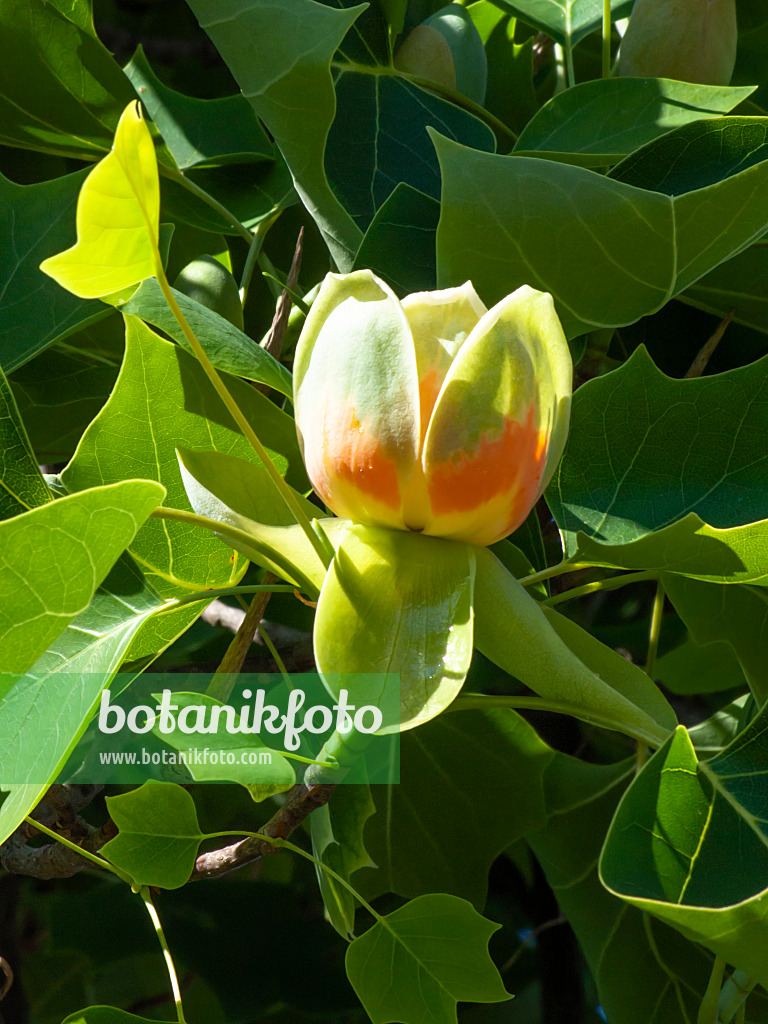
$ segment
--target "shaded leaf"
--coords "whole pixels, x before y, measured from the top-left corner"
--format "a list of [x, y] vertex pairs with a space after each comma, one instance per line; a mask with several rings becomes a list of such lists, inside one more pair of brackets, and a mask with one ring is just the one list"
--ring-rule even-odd
[[420, 897], [384, 917], [349, 946], [346, 956], [347, 973], [351, 983], [374, 1024], [401, 1022], [405, 1024], [457, 1024], [457, 1001], [489, 1003], [510, 999], [487, 951], [487, 941], [500, 926], [484, 919], [465, 901], [446, 894], [434, 894]]
[[610, 829], [600, 861], [601, 878], [610, 891], [635, 906], [680, 929], [687, 938], [700, 942], [762, 984], [767, 981], [768, 930], [765, 923], [765, 892], [768, 887], [768, 835], [766, 831], [766, 787], [760, 783], [766, 771], [766, 716], [763, 712], [724, 751], [707, 761], [699, 763], [685, 728], [680, 727], [644, 768], [623, 798]]
[[401, 181], [379, 208], [365, 235], [355, 258], [352, 270], [369, 269], [382, 278], [402, 297], [410, 293], [436, 289], [436, 272], [435, 239], [441, 204]]
[[[7, 374], [22, 365], [49, 345], [82, 328], [85, 324], [109, 315], [111, 310], [98, 301], [85, 301], [70, 294], [39, 270], [40, 262], [70, 245], [75, 237], [74, 216], [78, 193], [88, 171], [80, 171], [47, 182], [24, 186], [15, 184], [0, 175], [0, 230], [2, 237], [0, 248], [0, 277], [4, 283], [0, 290], [0, 363]], [[46, 230], [41, 233], [40, 224], [46, 224]]]
[[675, 197], [630, 186], [579, 167], [524, 157], [504, 157], [470, 150], [433, 134], [443, 176], [442, 211], [437, 234], [438, 286], [445, 287], [471, 279], [486, 303], [494, 303], [523, 283], [553, 294], [567, 335], [573, 337], [593, 327], [620, 326], [655, 311], [714, 267], [762, 236], [768, 223], [768, 162], [748, 168], [718, 183]]
[[[654, 78], [627, 78], [623, 77], [585, 82], [557, 94], [536, 114], [521, 133], [514, 150], [515, 155], [544, 156], [587, 167], [600, 167], [614, 163], [656, 138], [683, 124], [732, 110], [755, 90], [750, 87], [736, 88], [700, 85]], [[623, 177], [619, 180], [629, 180], [640, 187], [650, 187], [641, 181]]]
[[69, 19], [44, 0], [3, 0], [0, 15], [0, 143], [91, 160], [108, 153], [112, 136], [123, 108], [134, 96], [131, 85], [107, 50], [88, 28]]
[[409, 898], [440, 890], [466, 899], [480, 909], [485, 905], [489, 870], [494, 860], [519, 837], [546, 824], [546, 817], [541, 776], [554, 753], [523, 718], [512, 710], [450, 712], [400, 738], [400, 784], [374, 788], [376, 813], [367, 823], [364, 834], [367, 847], [378, 870], [359, 873], [353, 883], [370, 899], [387, 891]]
[[[489, 128], [471, 114], [392, 73], [391, 67], [381, 67], [381, 73], [363, 73], [342, 69], [336, 79], [337, 115], [328, 137], [325, 161], [326, 172], [335, 193], [361, 229], [365, 231], [396, 185], [403, 182], [437, 200], [440, 194], [440, 173], [435, 151], [426, 130], [430, 126], [446, 137], [478, 150], [493, 152], [496, 140]], [[350, 125], [360, 126], [354, 128], [355, 146], [349, 147]]]
[[[551, 36], [559, 43], [575, 45], [585, 36], [600, 26], [602, 19], [602, 0], [499, 0], [499, 6], [508, 9], [533, 26]], [[613, 21], [628, 16], [632, 6], [631, 0], [611, 0], [611, 12]]]
[[51, 497], [40, 471], [7, 379], [0, 366], [0, 519], [7, 519], [49, 502]]
[[[617, 370], [587, 383], [575, 392], [570, 437], [562, 460], [546, 496], [564, 538], [567, 552], [575, 551], [577, 530], [605, 545], [626, 545], [693, 513], [719, 530], [768, 518], [768, 485], [764, 467], [768, 459], [760, 440], [768, 428], [768, 399], [764, 360], [727, 373], [697, 379], [674, 380], [659, 372], [642, 346]], [[688, 524], [653, 542], [657, 556], [642, 567], [669, 567], [682, 572], [691, 554], [678, 546], [682, 538], [696, 535], [695, 521], [689, 517]], [[723, 567], [737, 569], [732, 557], [704, 539], [698, 545], [727, 559]]]
[[147, 112], [162, 135], [178, 167], [183, 171], [193, 167], [273, 160], [272, 148], [251, 106], [241, 94], [208, 100], [187, 96], [172, 89], [157, 78], [140, 45], [125, 70]]
[[[336, 50], [349, 29], [363, 9], [362, 5], [346, 10], [334, 10], [309, 0], [252, 0], [244, 5], [237, 0], [192, 0], [189, 5], [229, 67], [243, 93], [273, 137], [291, 171], [301, 199], [319, 225], [341, 270], [348, 269], [362, 236], [357, 226], [332, 192], [324, 172], [324, 153], [336, 106], [330, 63]], [[259, 39], [259, 60], [253, 60], [253, 39]]]

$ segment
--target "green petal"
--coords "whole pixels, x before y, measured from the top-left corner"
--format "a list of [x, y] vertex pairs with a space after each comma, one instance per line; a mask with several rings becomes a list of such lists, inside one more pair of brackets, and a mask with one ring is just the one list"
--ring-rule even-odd
[[389, 287], [367, 270], [343, 276], [328, 274], [308, 317], [297, 348], [294, 370], [294, 400], [297, 426], [308, 474], [317, 492], [336, 514], [372, 524], [404, 528], [401, 496], [416, 467], [420, 433], [416, 360], [409, 326], [400, 303]]
[[461, 689], [471, 661], [473, 625], [472, 598], [476, 558], [470, 546], [398, 531], [354, 525], [347, 529], [326, 577], [319, 600], [314, 633], [316, 663], [330, 691], [336, 696], [341, 688], [349, 690], [349, 700], [357, 706], [375, 702], [382, 690], [382, 675], [392, 686], [394, 674], [400, 674], [400, 722], [382, 707], [385, 717], [383, 732], [414, 728], [436, 716], [451, 703]]

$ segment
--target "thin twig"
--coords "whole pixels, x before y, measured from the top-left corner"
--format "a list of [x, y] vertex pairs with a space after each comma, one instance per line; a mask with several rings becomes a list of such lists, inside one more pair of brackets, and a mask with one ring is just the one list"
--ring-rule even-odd
[[[271, 595], [268, 590], [254, 594], [248, 609], [233, 638], [206, 691], [207, 695], [224, 702], [229, 698], [255, 636], [258, 625], [262, 618]], [[277, 577], [268, 571], [263, 582], [269, 586], [277, 581]]]
[[[284, 804], [258, 832], [271, 838], [287, 839], [301, 824], [310, 813], [328, 802], [335, 786], [327, 784], [308, 786], [301, 782], [290, 790]], [[190, 881], [212, 878], [229, 872], [277, 851], [269, 842], [252, 836], [223, 848], [198, 855]]]
[[261, 343], [262, 347], [276, 359], [280, 358], [284, 338], [292, 305], [292, 301], [290, 293], [296, 289], [302, 261], [303, 249], [304, 227], [302, 226], [299, 232], [292, 262], [286, 281], [285, 287], [277, 302], [274, 317], [268, 333]]
[[685, 379], [690, 379], [697, 378], [701, 376], [715, 350], [723, 336], [736, 311], [734, 306], [720, 322], [716, 329], [701, 349], [685, 375]]

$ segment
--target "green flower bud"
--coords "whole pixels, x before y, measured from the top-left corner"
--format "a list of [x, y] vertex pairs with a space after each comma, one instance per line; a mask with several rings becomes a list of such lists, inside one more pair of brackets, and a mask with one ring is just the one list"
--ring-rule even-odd
[[636, 0], [627, 30], [621, 45], [618, 72], [621, 76], [657, 77], [710, 85], [726, 85], [730, 82], [736, 58], [737, 32], [735, 0]]
[[487, 80], [487, 60], [482, 40], [470, 16], [464, 8], [454, 3], [443, 8], [428, 18], [408, 35], [395, 56], [395, 66], [401, 70], [457, 90], [480, 105], [484, 104]]
[[222, 316], [242, 331], [244, 326], [242, 307], [237, 283], [231, 273], [213, 257], [207, 255], [194, 260], [181, 270], [174, 284], [174, 288]]

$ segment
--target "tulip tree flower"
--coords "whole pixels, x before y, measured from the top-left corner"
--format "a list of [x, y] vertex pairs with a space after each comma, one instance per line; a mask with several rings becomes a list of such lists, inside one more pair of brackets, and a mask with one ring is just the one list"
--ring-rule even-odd
[[401, 302], [385, 283], [366, 270], [342, 276], [329, 273], [309, 314], [297, 348], [294, 370], [294, 395], [297, 427], [308, 473], [316, 491], [336, 514], [363, 523], [488, 546], [514, 531], [522, 523], [548, 483], [563, 450], [568, 428], [572, 370], [569, 350], [550, 295], [523, 286], [487, 311], [469, 281], [458, 288], [412, 294]]

